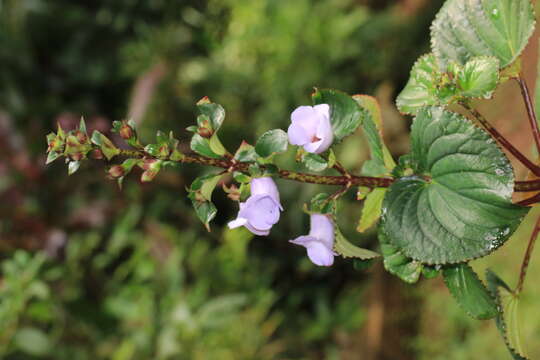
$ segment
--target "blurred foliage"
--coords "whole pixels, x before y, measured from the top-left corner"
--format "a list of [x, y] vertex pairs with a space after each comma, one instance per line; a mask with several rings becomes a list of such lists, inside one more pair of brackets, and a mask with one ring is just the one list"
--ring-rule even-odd
[[[383, 93], [383, 113], [403, 122], [389, 102], [405, 84], [414, 60], [428, 49], [428, 26], [443, 1], [319, 0], [110, 0], [88, 1], [52, 0], [0, 0], [0, 237], [1, 274], [0, 289], [0, 357], [7, 359], [321, 359], [356, 358], [364, 346], [371, 274], [340, 261], [331, 269], [314, 268], [302, 252], [285, 241], [306, 230], [309, 218], [299, 216], [301, 205], [319, 190], [314, 186], [278, 183], [287, 210], [269, 238], [254, 238], [243, 230], [230, 231], [223, 227], [236, 210], [219, 191], [213, 196], [219, 211], [212, 233], [207, 233], [194, 216], [184, 189], [202, 170], [193, 166], [162, 172], [153, 184], [140, 185], [135, 176], [126, 178], [121, 193], [114, 182], [105, 182], [103, 169], [90, 165], [68, 178], [61, 163], [44, 168], [45, 137], [59, 121], [65, 129], [73, 128], [84, 114], [90, 131], [97, 129], [109, 136], [112, 121], [132, 116], [142, 128], [142, 137], [150, 138], [157, 129], [180, 131], [195, 122], [195, 101], [206, 95], [225, 106], [228, 124], [220, 132], [225, 145], [235, 149], [243, 138], [251, 141], [270, 128], [286, 126], [292, 108], [307, 103], [313, 87], [335, 87], [351, 93]], [[486, 334], [457, 314], [434, 340], [429, 328], [391, 341], [431, 357], [459, 359], [457, 354], [470, 344], [457, 334], [465, 327], [478, 338]], [[374, 245], [373, 234], [357, 235], [354, 226], [362, 207], [352, 201], [344, 202], [339, 221], [345, 234], [367, 248]], [[345, 166], [358, 169], [368, 150], [362, 142], [352, 138], [339, 148]], [[426, 303], [443, 301], [447, 309], [452, 300], [446, 293], [435, 292]], [[483, 343], [492, 344], [497, 336], [493, 326]], [[443, 323], [438, 313], [428, 312], [429, 320]], [[407, 14], [409, 3], [420, 4]], [[400, 127], [390, 122], [389, 133]], [[179, 135], [183, 141], [190, 137], [186, 132]], [[497, 353], [506, 354], [502, 344]]]

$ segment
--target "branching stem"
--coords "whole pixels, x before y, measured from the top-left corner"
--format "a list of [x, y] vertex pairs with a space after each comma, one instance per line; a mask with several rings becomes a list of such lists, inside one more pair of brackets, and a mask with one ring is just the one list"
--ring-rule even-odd
[[537, 176], [540, 176], [540, 167], [537, 166], [532, 162], [516, 148], [500, 133], [475, 109], [465, 102], [462, 102], [461, 105], [469, 111], [478, 121], [484, 128], [487, 132], [491, 134], [494, 139], [505, 148], [513, 155], [526, 167]]
[[538, 153], [540, 153], [540, 132], [538, 126], [535, 110], [533, 104], [528, 87], [524, 78], [521, 76], [515, 79], [518, 83], [520, 87], [522, 96], [523, 97], [526, 108], [529, 121], [532, 131]]
[[[371, 188], [384, 187], [388, 187], [393, 183], [394, 179], [390, 178], [368, 177], [362, 176], [356, 176], [348, 174], [343, 176], [334, 176], [310, 174], [285, 170], [279, 170], [277, 176], [284, 179], [291, 180], [299, 182], [326, 185], [333, 185], [350, 187], [351, 186], [363, 186]], [[242, 162], [238, 162], [232, 159], [220, 158], [222, 159], [216, 159], [193, 154], [186, 154], [177, 162], [188, 164], [192, 163], [216, 167], [226, 169], [230, 172], [237, 171], [245, 173], [249, 173], [249, 167], [252, 163]], [[119, 155], [132, 158], [151, 157], [143, 151], [133, 150], [121, 150]]]

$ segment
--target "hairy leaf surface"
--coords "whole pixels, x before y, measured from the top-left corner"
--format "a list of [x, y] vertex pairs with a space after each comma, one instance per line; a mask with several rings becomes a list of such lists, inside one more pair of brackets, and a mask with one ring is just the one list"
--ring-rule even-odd
[[384, 200], [382, 224], [391, 243], [396, 246], [408, 257], [429, 264], [446, 264], [463, 262], [489, 254], [504, 243], [515, 230], [529, 209], [512, 204], [511, 199], [514, 181], [513, 172], [508, 159], [489, 136], [462, 116], [437, 107], [421, 109], [413, 123], [411, 136], [412, 148], [410, 160], [415, 175], [402, 177], [392, 184]]
[[444, 69], [450, 61], [455, 61], [463, 65], [472, 57], [481, 55], [494, 56], [499, 59], [501, 68], [511, 64], [521, 53], [525, 47], [534, 29], [535, 19], [532, 5], [530, 0], [448, 0], [444, 5], [433, 22], [431, 30], [431, 41], [433, 52], [439, 61], [439, 65]]

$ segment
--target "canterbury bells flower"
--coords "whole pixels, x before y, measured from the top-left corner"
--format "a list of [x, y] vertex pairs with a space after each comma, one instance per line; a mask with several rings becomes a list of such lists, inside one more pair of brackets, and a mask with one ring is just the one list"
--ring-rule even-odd
[[244, 203], [240, 203], [240, 209], [236, 219], [228, 223], [229, 228], [236, 228], [244, 225], [248, 230], [257, 235], [264, 236], [268, 235], [272, 226], [279, 221], [280, 213], [283, 209], [280, 203], [279, 193], [276, 185], [272, 178], [268, 177], [254, 178], [250, 182], [251, 188], [251, 195]]
[[333, 264], [335, 254], [333, 250], [334, 242], [334, 226], [332, 221], [328, 216], [320, 214], [312, 214], [310, 218], [311, 227], [308, 235], [298, 237], [294, 240], [290, 240], [291, 243], [303, 246], [307, 249], [308, 258], [316, 265], [321, 266], [330, 266]]
[[332, 145], [333, 139], [332, 127], [330, 121], [330, 109], [328, 104], [321, 104], [314, 106], [301, 106], [294, 110], [291, 116], [291, 124], [288, 129], [288, 135], [289, 141], [292, 145], [303, 146], [307, 152], [319, 154], [327, 150]]

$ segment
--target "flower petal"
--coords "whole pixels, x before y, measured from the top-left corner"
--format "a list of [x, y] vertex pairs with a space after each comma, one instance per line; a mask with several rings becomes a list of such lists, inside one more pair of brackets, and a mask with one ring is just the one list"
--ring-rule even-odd
[[312, 262], [316, 265], [321, 266], [331, 266], [334, 261], [334, 255], [333, 251], [326, 246], [326, 245], [321, 242], [316, 241], [311, 243], [307, 248], [307, 252], [308, 256]]
[[311, 138], [308, 133], [305, 129], [304, 127], [297, 123], [292, 123], [289, 127], [287, 133], [290, 144], [294, 145], [301, 146], [310, 142]]
[[229, 222], [228, 225], [229, 228], [232, 229], [242, 226], [244, 226], [248, 223], [247, 219], [238, 217], [238, 218], [234, 220]]
[[312, 214], [310, 218], [310, 230], [309, 235], [316, 238], [320, 241], [324, 243], [328, 248], [332, 249], [334, 245], [334, 225], [332, 221], [328, 216], [321, 214]]
[[283, 209], [280, 202], [280, 198], [278, 189], [274, 181], [271, 177], [263, 177], [259, 178], [252, 178], [250, 184], [251, 196], [260, 195], [267, 195], [271, 197], [279, 206], [282, 211]]

